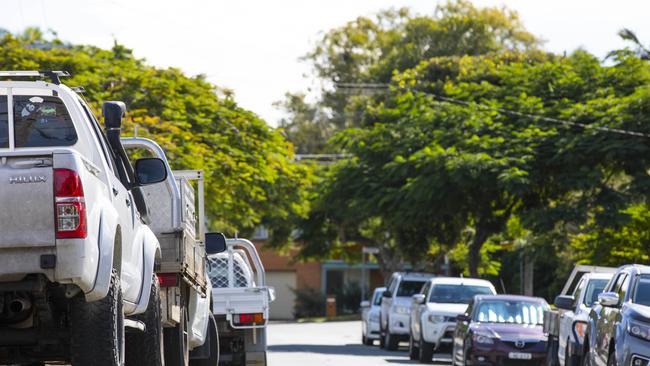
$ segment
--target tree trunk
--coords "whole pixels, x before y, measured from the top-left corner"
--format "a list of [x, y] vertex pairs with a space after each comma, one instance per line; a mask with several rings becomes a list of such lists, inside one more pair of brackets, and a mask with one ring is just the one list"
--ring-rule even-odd
[[478, 269], [480, 264], [481, 258], [481, 251], [483, 244], [487, 241], [488, 237], [487, 233], [481, 228], [476, 228], [475, 234], [469, 247], [468, 260], [468, 264], [470, 277], [478, 278], [479, 276]]

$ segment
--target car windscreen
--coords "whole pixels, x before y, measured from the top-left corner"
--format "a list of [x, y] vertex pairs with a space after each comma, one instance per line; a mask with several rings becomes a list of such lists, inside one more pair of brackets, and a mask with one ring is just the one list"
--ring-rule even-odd
[[435, 284], [432, 289], [428, 301], [434, 303], [448, 303], [469, 304], [475, 295], [492, 295], [494, 293], [490, 287], [482, 286], [473, 286], [458, 284]]
[[379, 306], [380, 304], [381, 306], [382, 294], [383, 296], [383, 291], [378, 291], [374, 293], [373, 305]]
[[640, 276], [637, 282], [633, 300], [634, 303], [643, 305], [650, 306], [650, 274], [645, 274]]
[[480, 302], [474, 315], [474, 320], [478, 322], [493, 323], [518, 324], [527, 325], [539, 325], [543, 324], [543, 318], [545, 307], [542, 303], [516, 300], [511, 301], [505, 300], [488, 300]]
[[15, 147], [39, 147], [62, 146], [70, 146], [75, 144], [77, 140], [77, 135], [71, 118], [66, 107], [60, 98], [52, 96], [39, 96], [15, 95], [13, 99]]
[[410, 297], [420, 292], [425, 282], [423, 281], [403, 280], [399, 285], [396, 296], [399, 297]]
[[8, 100], [7, 96], [0, 96], [0, 148], [9, 148], [9, 141], [8, 120]]
[[605, 279], [591, 279], [586, 287], [586, 291], [583, 303], [588, 307], [593, 306], [597, 300], [600, 293], [602, 293], [609, 280]]

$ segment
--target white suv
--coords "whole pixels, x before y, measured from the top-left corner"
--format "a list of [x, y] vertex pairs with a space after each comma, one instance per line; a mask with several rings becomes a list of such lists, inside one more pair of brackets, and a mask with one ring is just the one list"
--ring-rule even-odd
[[407, 341], [409, 337], [409, 332], [411, 297], [415, 294], [419, 293], [425, 283], [436, 275], [428, 273], [400, 272], [396, 272], [391, 275], [387, 285], [387, 290], [383, 293], [380, 314], [380, 346], [390, 350], [397, 350], [400, 341]]
[[453, 345], [453, 336], [456, 325], [456, 317], [466, 311], [468, 305], [476, 295], [491, 295], [496, 294], [495, 288], [489, 281], [477, 279], [438, 277], [430, 280], [424, 285], [420, 293], [413, 296], [410, 312], [410, 330], [409, 353], [410, 359], [419, 361], [423, 363], [430, 363], [433, 357], [434, 351], [444, 354], [451, 354]]

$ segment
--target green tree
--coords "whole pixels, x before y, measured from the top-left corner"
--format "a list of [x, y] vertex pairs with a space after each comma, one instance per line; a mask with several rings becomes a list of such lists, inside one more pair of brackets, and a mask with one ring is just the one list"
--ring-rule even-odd
[[[406, 9], [383, 11], [373, 17], [360, 17], [340, 27], [326, 32], [313, 50], [303, 58], [313, 65], [315, 75], [324, 86], [321, 91], [321, 98], [309, 108], [323, 111], [319, 114], [328, 116], [330, 128], [323, 130], [324, 137], [328, 138], [345, 128], [363, 126], [366, 122], [372, 123], [365, 115], [366, 108], [377, 95], [365, 89], [338, 87], [344, 84], [375, 83], [388, 83], [395, 73], [416, 67], [420, 62], [436, 57], [458, 55], [479, 55], [510, 50], [527, 50], [536, 48], [540, 42], [523, 27], [516, 13], [503, 8], [477, 8], [470, 1], [456, 0], [437, 6], [432, 16], [414, 16]], [[312, 130], [312, 125], [323, 126], [321, 117], [307, 122], [300, 115], [294, 121], [291, 117], [284, 124], [294, 129]], [[292, 141], [299, 146], [302, 141]]]
[[311, 180], [309, 168], [293, 162], [292, 148], [279, 131], [270, 127], [255, 114], [238, 106], [232, 96], [206, 81], [202, 75], [191, 79], [175, 68], [161, 69], [147, 65], [145, 61], [134, 57], [132, 51], [116, 43], [111, 51], [89, 46], [63, 44], [59, 39], [45, 40], [41, 31], [29, 29], [19, 37], [6, 34], [0, 38], [0, 69], [17, 70], [31, 69], [52, 70], [67, 70], [74, 76], [65, 83], [74, 86], [83, 86], [86, 90], [86, 97], [95, 110], [99, 110], [103, 100], [124, 100], [129, 108], [126, 134], [132, 133], [137, 125], [139, 135], [153, 138], [164, 148], [174, 169], [204, 169], [207, 177], [206, 206], [211, 228], [232, 232], [248, 232], [261, 222], [270, 228], [276, 241], [285, 243], [291, 232], [291, 222], [306, 213], [305, 190]]

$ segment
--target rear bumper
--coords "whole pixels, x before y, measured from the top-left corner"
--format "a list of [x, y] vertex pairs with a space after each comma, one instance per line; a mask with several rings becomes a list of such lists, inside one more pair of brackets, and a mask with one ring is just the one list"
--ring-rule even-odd
[[51, 282], [57, 282], [63, 284], [76, 284], [84, 293], [93, 292], [99, 257], [99, 251], [96, 239], [89, 235], [87, 239], [73, 239], [57, 240], [56, 246], [47, 246], [31, 247], [27, 246], [11, 248], [0, 248], [0, 282], [11, 282], [20, 281], [26, 276], [32, 274], [42, 274]]

